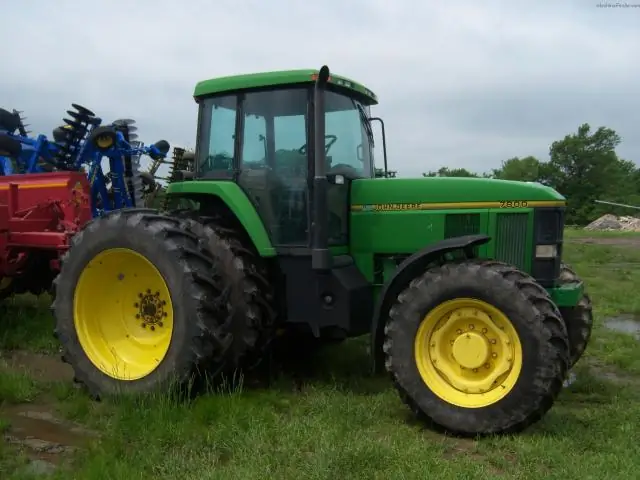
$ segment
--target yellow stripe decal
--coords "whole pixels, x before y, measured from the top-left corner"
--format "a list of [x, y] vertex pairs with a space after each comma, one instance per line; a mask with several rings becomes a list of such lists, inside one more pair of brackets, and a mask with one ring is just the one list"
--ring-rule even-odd
[[[19, 189], [32, 189], [55, 188], [63, 188], [68, 186], [68, 183], [43, 183], [41, 184], [17, 183]], [[0, 190], [7, 190], [10, 188], [8, 184], [0, 184]]]
[[525, 208], [548, 207], [566, 207], [566, 201], [537, 201], [515, 200], [507, 200], [503, 201], [483, 202], [461, 202], [439, 203], [396, 203], [384, 204], [352, 205], [350, 210], [363, 212], [370, 211], [411, 211], [434, 210], [459, 209], [489, 209], [493, 208], [502, 209]]

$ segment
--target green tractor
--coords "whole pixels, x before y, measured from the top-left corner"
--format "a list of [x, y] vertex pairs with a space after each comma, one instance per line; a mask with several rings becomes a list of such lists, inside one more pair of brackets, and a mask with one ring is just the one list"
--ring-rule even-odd
[[[168, 210], [127, 209], [93, 220], [75, 237], [57, 276], [54, 306], [57, 333], [65, 359], [92, 396], [145, 393], [187, 383], [203, 371], [213, 378], [259, 365], [281, 337], [297, 343], [311, 338], [323, 343], [370, 334], [373, 369], [388, 372], [404, 403], [431, 427], [462, 435], [517, 432], [537, 421], [551, 408], [570, 369], [586, 349], [592, 326], [591, 303], [577, 274], [561, 262], [565, 200], [557, 191], [539, 184], [468, 178], [376, 178], [373, 156], [373, 134], [370, 107], [378, 102], [373, 92], [352, 80], [332, 74], [326, 68], [262, 73], [211, 79], [197, 84], [194, 97], [199, 106], [195, 169], [168, 186]], [[388, 173], [385, 147], [384, 171]]]

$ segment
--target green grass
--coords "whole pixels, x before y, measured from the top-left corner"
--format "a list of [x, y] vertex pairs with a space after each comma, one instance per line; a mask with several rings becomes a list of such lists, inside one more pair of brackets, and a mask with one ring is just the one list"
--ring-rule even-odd
[[[462, 441], [435, 434], [420, 427], [411, 418], [387, 379], [368, 376], [367, 339], [358, 339], [322, 352], [315, 360], [315, 371], [298, 390], [291, 379], [284, 378], [269, 390], [251, 388], [202, 396], [187, 404], [167, 396], [96, 403], [68, 384], [35, 382], [21, 374], [0, 369], [0, 400], [10, 403], [47, 399], [60, 415], [100, 432], [100, 440], [88, 441], [85, 449], [67, 458], [53, 478], [96, 479], [418, 479], [428, 478], [451, 479], [573, 479], [636, 478], [640, 469], [640, 401], [640, 347], [634, 338], [605, 329], [603, 319], [622, 313], [640, 313], [635, 293], [640, 281], [640, 248], [571, 242], [585, 236], [637, 238], [640, 244], [640, 235], [571, 231], [566, 235], [565, 258], [586, 281], [596, 309], [596, 327], [588, 352], [576, 369], [577, 381], [562, 393], [557, 403], [543, 420], [519, 436]], [[0, 349], [15, 348], [54, 352], [46, 298], [34, 306], [25, 299], [17, 299], [7, 306], [4, 318], [14, 318], [0, 327]], [[0, 478], [23, 479], [24, 465], [12, 448], [0, 447]]]

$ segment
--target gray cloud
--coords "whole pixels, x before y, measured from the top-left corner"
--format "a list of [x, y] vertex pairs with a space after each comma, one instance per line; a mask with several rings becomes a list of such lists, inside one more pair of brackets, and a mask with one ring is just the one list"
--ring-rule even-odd
[[481, 4], [468, 0], [455, 2], [364, 0], [310, 2], [239, 0], [178, 2], [161, 0], [112, 1], [105, 5], [74, 0], [26, 1], [4, 5], [0, 44], [6, 46], [0, 55], [0, 106], [25, 110], [35, 131], [50, 132], [72, 102], [83, 104], [107, 120], [130, 116], [138, 121], [140, 136], [148, 142], [162, 137], [178, 145], [194, 145], [196, 109], [191, 95], [196, 82], [205, 78], [253, 71], [317, 67], [326, 62], [334, 71], [363, 82], [377, 93], [382, 103], [373, 110], [386, 120], [390, 163], [406, 176], [447, 164], [482, 171], [495, 167], [506, 158], [531, 154], [546, 157], [550, 142], [574, 131], [583, 122], [615, 128], [623, 138], [620, 155], [640, 162], [640, 138], [635, 131], [640, 122], [640, 65], [636, 60], [640, 41], [640, 8], [596, 8], [597, 1], [533, 2], [488, 0]]

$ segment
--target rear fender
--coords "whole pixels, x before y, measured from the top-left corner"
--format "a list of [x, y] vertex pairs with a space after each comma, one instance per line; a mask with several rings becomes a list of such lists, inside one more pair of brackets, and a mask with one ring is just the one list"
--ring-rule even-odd
[[240, 223], [251, 239], [259, 255], [263, 257], [272, 257], [277, 254], [272, 244], [268, 233], [260, 217], [253, 204], [246, 194], [236, 183], [228, 181], [202, 180], [171, 183], [167, 188], [167, 196], [174, 197], [196, 198], [198, 202], [207, 204], [206, 196], [214, 197], [224, 203]]

